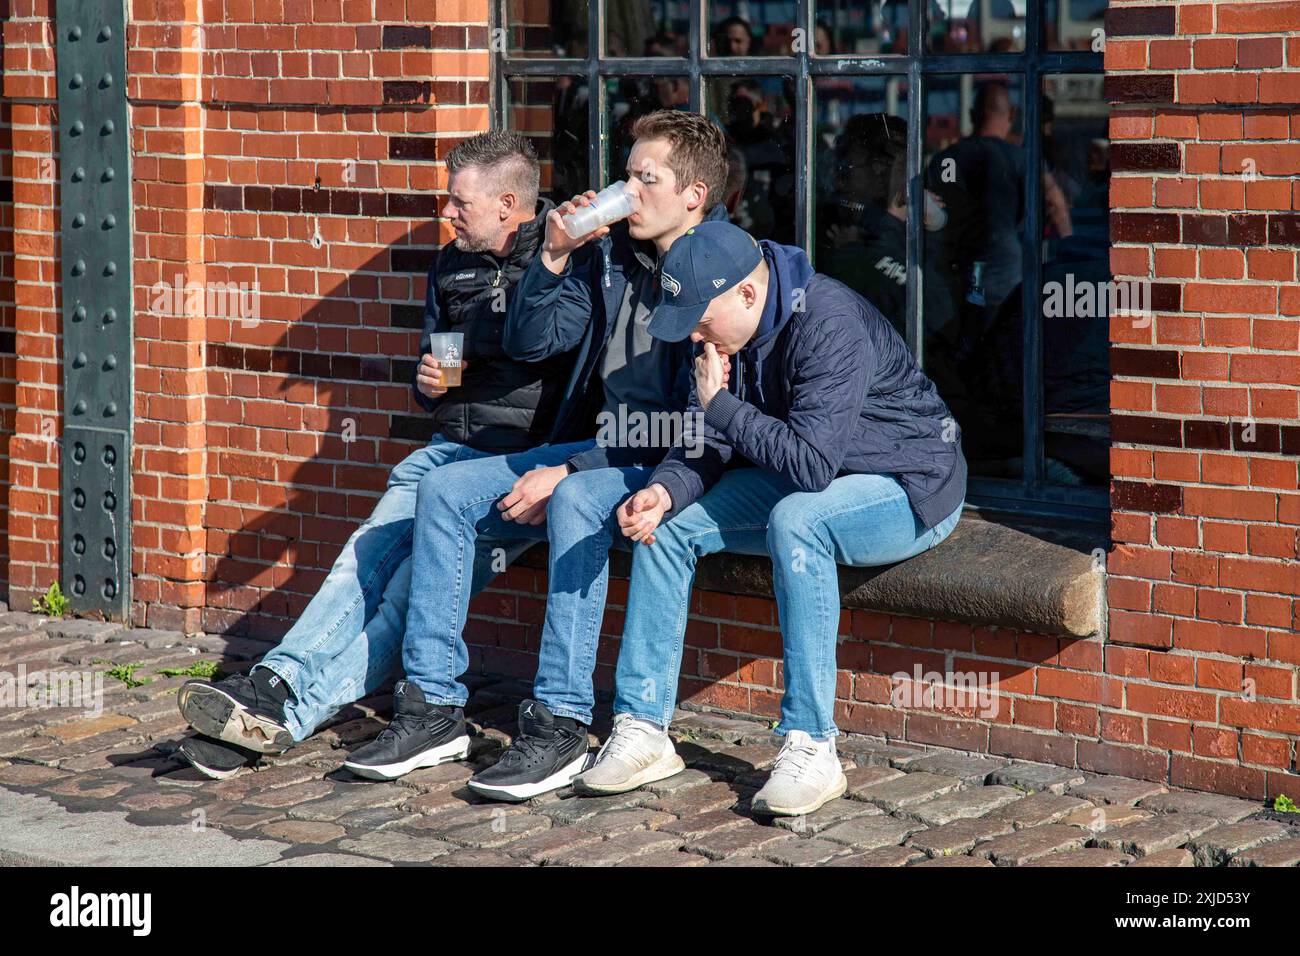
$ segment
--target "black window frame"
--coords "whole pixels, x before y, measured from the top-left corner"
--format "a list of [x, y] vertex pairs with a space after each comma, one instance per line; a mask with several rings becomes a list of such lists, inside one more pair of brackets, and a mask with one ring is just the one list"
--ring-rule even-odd
[[[565, 76], [585, 78], [588, 86], [588, 129], [600, 133], [589, 137], [588, 160], [594, 186], [607, 180], [605, 147], [608, 141], [605, 78], [625, 76], [686, 76], [691, 84], [690, 110], [703, 112], [704, 80], [716, 76], [778, 76], [795, 80], [796, 234], [798, 244], [811, 254], [815, 182], [813, 168], [813, 81], [822, 77], [899, 76], [907, 77], [908, 271], [906, 287], [907, 343], [924, 369], [922, 325], [921, 240], [924, 172], [923, 141], [928, 76], [1003, 73], [1022, 78], [1022, 115], [1026, 164], [1025, 192], [1023, 314], [1040, 320], [1024, 322], [1022, 439], [1023, 467], [1020, 481], [969, 476], [967, 506], [974, 509], [1105, 522], [1110, 517], [1109, 487], [1072, 487], [1045, 483], [1041, 288], [1043, 211], [1042, 196], [1042, 131], [1039, 119], [1043, 76], [1058, 74], [1104, 74], [1102, 52], [1045, 49], [1041, 0], [1027, 2], [1024, 51], [1002, 53], [944, 54], [926, 52], [925, 0], [908, 0], [908, 53], [873, 56], [813, 55], [815, 1], [796, 0], [797, 25], [804, 29], [803, 51], [791, 56], [706, 57], [709, 38], [705, 7], [709, 0], [690, 0], [690, 49], [687, 57], [609, 57], [604, 54], [605, 0], [589, 0], [587, 58], [511, 55], [506, 42], [492, 47], [489, 109], [493, 129], [508, 127], [509, 83], [514, 78]], [[507, 0], [493, 0], [490, 37], [505, 37]]]

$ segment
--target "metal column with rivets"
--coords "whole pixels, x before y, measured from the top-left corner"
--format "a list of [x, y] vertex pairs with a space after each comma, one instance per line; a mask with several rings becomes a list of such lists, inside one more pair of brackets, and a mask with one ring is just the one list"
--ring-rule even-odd
[[132, 207], [126, 71], [125, 1], [58, 0], [56, 10], [60, 190], [63, 411], [61, 467], [61, 582], [72, 609], [125, 620], [129, 611], [131, 572], [131, 516], [130, 477], [133, 404], [132, 273]]

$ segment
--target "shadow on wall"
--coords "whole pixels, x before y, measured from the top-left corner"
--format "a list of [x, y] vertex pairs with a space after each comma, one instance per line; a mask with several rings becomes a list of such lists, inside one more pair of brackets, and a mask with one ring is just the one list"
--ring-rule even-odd
[[10, 534], [11, 446], [16, 433], [16, 333], [15, 276], [16, 261], [14, 227], [15, 223], [15, 209], [13, 203], [12, 105], [6, 101], [0, 101], [0, 592], [10, 601]]
[[[209, 499], [206, 510], [208, 549], [203, 576], [207, 587], [202, 626], [208, 633], [276, 639], [283, 635], [319, 588], [348, 536], [368, 517], [385, 488], [391, 468], [429, 439], [434, 431], [432, 417], [412, 400], [411, 386], [424, 310], [424, 277], [438, 251], [405, 244], [435, 241], [437, 224], [430, 221], [356, 266], [340, 281], [318, 293], [258, 292], [256, 320], [231, 319], [225, 341], [216, 341], [209, 321], [208, 368]], [[255, 267], [209, 267], [209, 281], [236, 282]]]

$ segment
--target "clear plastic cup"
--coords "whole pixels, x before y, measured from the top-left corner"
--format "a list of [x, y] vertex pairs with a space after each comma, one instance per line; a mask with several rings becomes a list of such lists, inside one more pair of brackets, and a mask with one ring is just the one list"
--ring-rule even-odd
[[463, 346], [463, 333], [455, 332], [435, 333], [430, 336], [430, 351], [437, 363], [440, 371], [442, 387], [453, 387], [461, 385]]
[[566, 232], [573, 238], [580, 238], [602, 227], [627, 217], [639, 208], [640, 198], [635, 189], [626, 181], [617, 181], [597, 193], [588, 206], [579, 206], [575, 212], [562, 217]]

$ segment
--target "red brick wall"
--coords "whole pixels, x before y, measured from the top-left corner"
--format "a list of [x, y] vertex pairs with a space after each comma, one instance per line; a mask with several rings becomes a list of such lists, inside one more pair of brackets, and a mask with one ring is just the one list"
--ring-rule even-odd
[[0, 99], [0, 593], [7, 596], [9, 571], [8, 539], [9, 477], [9, 440], [13, 433], [15, 409], [14, 349], [15, 335], [14, 280], [15, 261], [14, 250], [13, 160], [11, 137], [11, 105]]
[[[134, 624], [277, 636], [307, 603], [352, 528], [371, 510], [389, 471], [429, 429], [406, 387], [431, 252], [450, 237], [438, 219], [449, 146], [487, 125], [487, 0], [133, 0], [128, 38], [135, 199], [136, 391], [133, 473]], [[1110, 637], [1069, 641], [1006, 630], [845, 611], [842, 622], [838, 711], [843, 729], [1120, 773], [1255, 797], [1297, 789], [1293, 772], [1300, 717], [1296, 694], [1299, 496], [1297, 486], [1300, 284], [1296, 270], [1300, 104], [1300, 3], [1112, 4], [1106, 58], [1112, 101], [1114, 274], [1153, 282], [1157, 314], [1150, 325], [1114, 322], [1114, 553], [1110, 554]], [[14, 249], [12, 285], [0, 281], [0, 329], [15, 328], [17, 360], [0, 359], [0, 432], [12, 482], [6, 493], [10, 602], [19, 606], [58, 575], [57, 431], [61, 397], [53, 120], [53, 38], [48, 0], [6, 1], [0, 164], [12, 163], [15, 205], [0, 229]], [[780, 694], [780, 637], [771, 600], [699, 591], [695, 594], [681, 688], [688, 703], [775, 717]], [[546, 591], [543, 571], [521, 565], [476, 601], [469, 629], [475, 669], [531, 675]], [[915, 667], [998, 677], [997, 713], [981, 717], [978, 702], [899, 708], [890, 703]], [[234, 316], [156, 307], [157, 285], [257, 283], [255, 314]], [[626, 581], [613, 581], [605, 633], [619, 633]], [[598, 681], [608, 688], [617, 641], [603, 643]], [[1242, 177], [1241, 160], [1255, 159], [1255, 178]], [[1242, 442], [1245, 418], [1254, 423], [1255, 442]]]
[[57, 169], [55, 164], [53, 32], [49, 21], [53, 5], [46, 0], [8, 0], [3, 29], [3, 96], [6, 101], [13, 184], [12, 241], [14, 251], [11, 317], [15, 336], [15, 358], [3, 360], [13, 387], [0, 384], [0, 406], [4, 416], [0, 436], [8, 462], [7, 515], [8, 597], [11, 607], [26, 609], [30, 597], [57, 579], [58, 543], [58, 444], [61, 414], [56, 201]]
[[1126, 717], [1114, 721], [1120, 739], [1167, 753], [1173, 783], [1253, 795], [1294, 787], [1296, 734], [1300, 732], [1295, 672], [1300, 661], [1300, 595], [1297, 395], [1300, 384], [1300, 303], [1296, 256], [1300, 211], [1300, 3], [1167, 3], [1160, 9], [1111, 3], [1106, 59], [1112, 114], [1112, 265], [1115, 276], [1148, 279], [1160, 290], [1153, 322], [1113, 319], [1112, 458], [1115, 549], [1109, 560], [1110, 641], [1106, 674], [1121, 684]]

